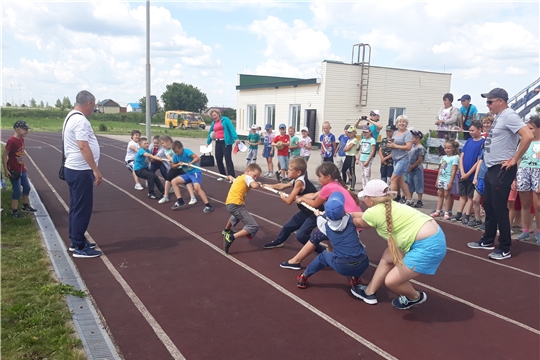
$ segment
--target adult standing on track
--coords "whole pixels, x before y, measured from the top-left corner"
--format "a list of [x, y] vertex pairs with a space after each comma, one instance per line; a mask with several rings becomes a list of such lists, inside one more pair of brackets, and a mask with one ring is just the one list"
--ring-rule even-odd
[[[219, 171], [222, 175], [228, 175], [231, 182], [235, 177], [234, 165], [232, 159], [232, 145], [239, 142], [238, 136], [232, 123], [228, 117], [221, 116], [221, 112], [217, 109], [211, 109], [209, 113], [213, 121], [208, 132], [207, 145], [213, 140], [215, 141], [215, 155], [217, 164]], [[225, 159], [227, 173], [225, 172], [225, 168], [223, 164], [223, 156]], [[214, 139], [212, 139], [211, 135], [212, 131], [215, 134]], [[218, 178], [217, 181], [223, 181], [223, 178]]]
[[88, 242], [85, 236], [91, 217], [93, 204], [93, 186], [101, 183], [103, 178], [98, 168], [100, 149], [98, 142], [90, 123], [87, 119], [93, 112], [95, 105], [95, 96], [84, 89], [77, 94], [74, 108], [67, 116], [64, 122], [62, 135], [65, 157], [65, 168], [64, 175], [70, 191], [69, 226], [69, 236], [71, 243], [69, 250], [73, 252], [73, 257], [82, 258], [90, 258], [99, 256], [103, 253], [95, 249], [96, 244]]
[[484, 178], [484, 206], [486, 214], [485, 225], [485, 233], [479, 241], [467, 243], [469, 248], [495, 250], [495, 239], [498, 227], [500, 233], [498, 248], [487, 256], [495, 260], [503, 260], [511, 257], [511, 229], [507, 204], [511, 186], [516, 177], [517, 169], [517, 163], [527, 150], [533, 138], [533, 134], [514, 110], [508, 107], [508, 94], [503, 88], [496, 88], [487, 93], [480, 94], [483, 98], [487, 98], [486, 103], [491, 113], [496, 116], [484, 144], [484, 161], [488, 169]]

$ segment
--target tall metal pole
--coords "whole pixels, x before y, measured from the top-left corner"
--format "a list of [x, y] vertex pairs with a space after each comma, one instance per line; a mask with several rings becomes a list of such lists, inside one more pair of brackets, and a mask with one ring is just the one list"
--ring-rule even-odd
[[151, 77], [150, 70], [150, 1], [148, 0], [146, 2], [146, 135], [147, 139], [151, 139], [151, 113], [150, 108], [151, 86], [150, 81]]

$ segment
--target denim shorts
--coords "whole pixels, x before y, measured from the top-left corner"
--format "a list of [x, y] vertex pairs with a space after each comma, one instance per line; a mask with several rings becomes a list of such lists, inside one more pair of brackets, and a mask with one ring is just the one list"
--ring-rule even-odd
[[423, 169], [418, 169], [408, 173], [408, 179], [407, 183], [409, 187], [409, 191], [412, 193], [423, 194], [424, 192], [424, 174]]
[[287, 171], [288, 169], [289, 160], [289, 156], [282, 156], [278, 155], [278, 159], [280, 166], [281, 169]]
[[30, 192], [30, 185], [27, 174], [27, 171], [23, 171], [20, 176], [17, 180], [14, 180], [10, 178], [10, 181], [12, 185], [12, 200], [19, 200], [21, 196], [21, 187], [22, 189], [22, 195], [28, 195]]
[[408, 156], [398, 160], [394, 160], [394, 169], [393, 174], [397, 176], [401, 176], [405, 174], [407, 172], [409, 164], [409, 160]]
[[440, 226], [438, 232], [434, 235], [424, 239], [415, 241], [403, 259], [404, 264], [410, 269], [418, 273], [431, 275], [435, 274], [437, 269], [444, 258], [446, 254], [446, 240], [445, 235]]

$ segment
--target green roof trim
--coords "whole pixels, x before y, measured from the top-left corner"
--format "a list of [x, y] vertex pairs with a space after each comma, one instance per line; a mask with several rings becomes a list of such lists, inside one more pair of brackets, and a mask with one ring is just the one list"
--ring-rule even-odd
[[236, 90], [254, 89], [261, 88], [267, 88], [285, 86], [295, 86], [304, 85], [317, 84], [317, 78], [305, 79], [280, 77], [266, 76], [252, 75], [240, 74], [239, 83], [240, 84], [236, 86]]

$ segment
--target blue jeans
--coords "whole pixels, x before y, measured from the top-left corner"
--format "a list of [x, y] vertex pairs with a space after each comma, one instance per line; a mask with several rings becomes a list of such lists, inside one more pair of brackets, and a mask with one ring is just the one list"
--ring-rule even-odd
[[93, 205], [93, 199], [94, 175], [92, 170], [74, 170], [65, 168], [65, 179], [69, 187], [70, 197], [70, 204], [68, 220], [69, 222], [69, 237], [74, 247], [81, 250], [86, 244], [86, 238], [84, 234], [87, 230], [91, 217]]
[[16, 180], [12, 180], [10, 177], [10, 181], [12, 185], [12, 200], [19, 200], [21, 197], [21, 187], [22, 189], [22, 195], [28, 195], [30, 192], [30, 185], [26, 171], [22, 171], [21, 176]]
[[305, 245], [309, 239], [312, 231], [317, 227], [317, 221], [315, 215], [308, 215], [299, 210], [286, 224], [284, 224], [275, 241], [277, 243], [284, 243], [293, 232], [296, 231], [296, 239], [303, 245]]
[[323, 251], [309, 264], [304, 272], [305, 276], [309, 277], [319, 271], [328, 266], [332, 267], [338, 274], [345, 276], [353, 276], [357, 278], [361, 276], [369, 266], [369, 260], [367, 255], [358, 258], [350, 262], [343, 258], [336, 257], [333, 252]]

